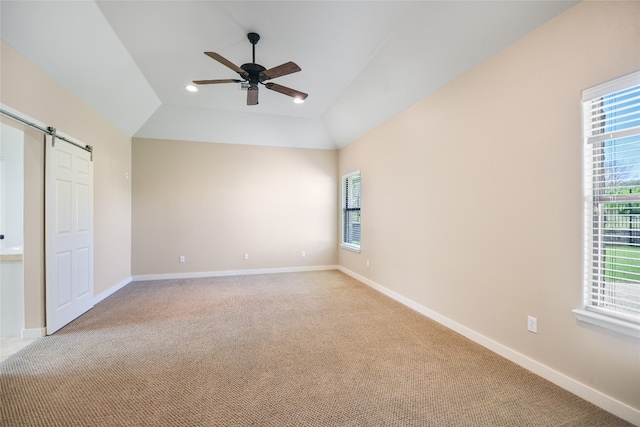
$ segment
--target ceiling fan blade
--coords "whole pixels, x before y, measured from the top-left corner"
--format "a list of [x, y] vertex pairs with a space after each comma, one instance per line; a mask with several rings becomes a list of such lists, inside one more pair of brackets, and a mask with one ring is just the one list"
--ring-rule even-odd
[[285, 63], [262, 72], [261, 75], [266, 77], [266, 79], [271, 79], [275, 78], [289, 74], [301, 71], [301, 68], [295, 63], [290, 61], [290, 62]]
[[240, 74], [242, 74], [246, 73], [245, 70], [234, 64], [220, 55], [214, 52], [204, 52], [206, 55], [219, 62], [224, 65]]
[[269, 89], [287, 95], [291, 97], [296, 98], [303, 100], [307, 98], [308, 94], [274, 83], [269, 82], [264, 85]]
[[249, 87], [247, 91], [247, 105], [257, 105], [258, 103], [258, 87], [253, 88]]
[[242, 82], [242, 80], [236, 79], [217, 79], [213, 80], [196, 80], [192, 82], [195, 84], [203, 85], [207, 84], [211, 84], [230, 83], [238, 83]]

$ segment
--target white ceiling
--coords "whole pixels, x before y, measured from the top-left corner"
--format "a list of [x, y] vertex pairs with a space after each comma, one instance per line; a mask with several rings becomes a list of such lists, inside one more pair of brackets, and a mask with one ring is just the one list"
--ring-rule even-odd
[[[126, 132], [138, 137], [327, 149], [343, 147], [572, 6], [576, 1], [278, 1], [14, 1], [0, 0], [1, 38]], [[246, 94], [235, 84], [201, 86], [196, 94], [183, 89], [193, 79], [238, 78], [235, 72], [204, 55], [204, 51], [215, 51], [237, 65], [251, 61], [251, 46], [245, 34], [259, 32], [261, 39], [256, 47], [256, 62], [268, 68], [293, 60], [303, 71], [278, 78], [275, 82], [310, 94], [304, 104], [294, 104], [290, 97], [261, 88], [259, 106], [246, 106]]]

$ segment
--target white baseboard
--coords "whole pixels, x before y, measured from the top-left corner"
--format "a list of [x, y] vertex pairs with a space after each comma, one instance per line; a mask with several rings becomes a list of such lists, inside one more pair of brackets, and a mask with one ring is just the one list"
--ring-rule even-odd
[[21, 339], [25, 340], [28, 339], [34, 339], [46, 336], [46, 328], [30, 328], [28, 329], [22, 329], [21, 334]]
[[640, 410], [634, 408], [559, 372], [476, 332], [415, 302], [358, 274], [339, 265], [337, 269], [346, 274], [418, 312], [464, 336], [490, 350], [570, 392], [613, 414], [635, 425], [640, 426]]
[[106, 298], [122, 288], [128, 284], [133, 280], [130, 276], [122, 281], [105, 291], [99, 294], [94, 296], [94, 304], [96, 304], [100, 302]]
[[303, 272], [315, 271], [335, 270], [340, 268], [336, 265], [327, 265], [323, 266], [293, 267], [261, 269], [239, 270], [212, 271], [206, 272], [175, 273], [163, 274], [138, 275], [132, 277], [132, 281], [160, 280], [173, 279], [199, 278], [212, 277], [236, 276], [247, 275], [270, 274], [282, 273]]

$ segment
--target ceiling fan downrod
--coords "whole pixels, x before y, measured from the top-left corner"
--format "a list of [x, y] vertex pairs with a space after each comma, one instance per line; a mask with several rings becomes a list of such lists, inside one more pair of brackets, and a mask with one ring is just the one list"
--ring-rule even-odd
[[256, 63], [255, 58], [255, 45], [259, 42], [260, 38], [259, 34], [251, 32], [247, 36], [249, 40], [252, 45], [252, 51], [253, 61], [254, 65]]

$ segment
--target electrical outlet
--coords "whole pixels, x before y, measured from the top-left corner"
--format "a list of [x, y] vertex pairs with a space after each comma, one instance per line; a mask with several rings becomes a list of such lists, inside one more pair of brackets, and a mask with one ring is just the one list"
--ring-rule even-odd
[[368, 260], [366, 260], [366, 267], [369, 268], [370, 266], [370, 261]]
[[243, 257], [244, 260], [248, 260], [249, 258], [249, 254], [247, 253], [245, 253]]
[[180, 256], [179, 258], [179, 262], [182, 263], [186, 262], [185, 261], [185, 256]]
[[306, 257], [306, 253], [305, 251], [301, 251], [301, 257], [304, 258]]
[[527, 327], [528, 331], [535, 333], [537, 333], [537, 318], [530, 316], [528, 316], [527, 319]]

